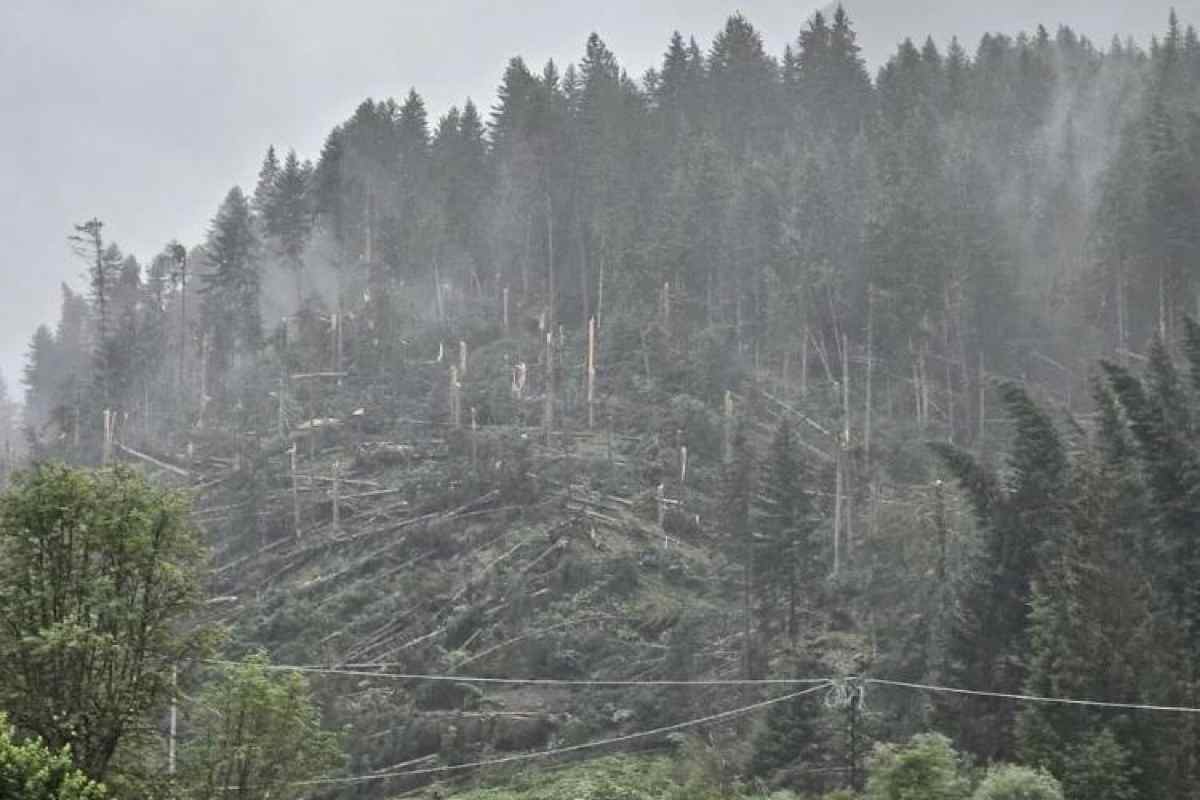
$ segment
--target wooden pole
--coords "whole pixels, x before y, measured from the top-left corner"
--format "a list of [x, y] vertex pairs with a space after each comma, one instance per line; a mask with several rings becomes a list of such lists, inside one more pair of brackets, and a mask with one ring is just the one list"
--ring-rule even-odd
[[589, 321], [588, 328], [587, 371], [587, 396], [588, 418], [588, 429], [593, 430], [595, 422], [594, 408], [595, 394], [595, 355], [596, 333], [596, 320], [593, 316]]
[[509, 336], [509, 303], [510, 291], [508, 286], [504, 286], [502, 292], [502, 331], [505, 337]]
[[176, 750], [177, 728], [177, 667], [172, 665], [172, 692], [169, 719], [168, 762], [168, 774], [172, 775], [176, 774]]
[[466, 342], [463, 340], [459, 340], [459, 373], [462, 378], [465, 378], [467, 373], [467, 364], [468, 350]]

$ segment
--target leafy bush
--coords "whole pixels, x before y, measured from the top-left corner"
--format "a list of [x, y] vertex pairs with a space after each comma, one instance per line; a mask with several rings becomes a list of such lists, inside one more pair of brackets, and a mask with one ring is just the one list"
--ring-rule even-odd
[[100, 800], [105, 797], [104, 787], [92, 781], [74, 766], [67, 747], [53, 753], [39, 740], [29, 740], [18, 744], [13, 738], [13, 732], [4, 715], [0, 712], [0, 797], [18, 800]]
[[972, 796], [972, 800], [1062, 800], [1063, 796], [1061, 787], [1058, 781], [1047, 773], [1016, 765], [1001, 765], [991, 768]]
[[965, 800], [969, 794], [968, 783], [961, 773], [960, 758], [947, 738], [939, 734], [921, 734], [913, 737], [906, 745], [884, 745], [877, 748], [869, 764], [869, 775], [866, 793], [867, 800]]

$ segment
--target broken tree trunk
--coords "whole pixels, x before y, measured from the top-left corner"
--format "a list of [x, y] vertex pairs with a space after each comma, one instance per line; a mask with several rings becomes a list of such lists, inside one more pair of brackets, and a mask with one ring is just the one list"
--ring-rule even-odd
[[299, 492], [297, 470], [297, 443], [293, 442], [289, 450], [292, 491], [294, 533], [296, 538], [299, 538], [301, 534], [301, 521]]
[[595, 394], [595, 367], [596, 321], [594, 316], [588, 321], [587, 377], [587, 393], [588, 429], [593, 430], [595, 422], [594, 408]]
[[543, 419], [544, 437], [545, 445], [550, 447], [554, 421], [554, 368], [553, 335], [548, 330], [545, 335], [545, 378]]
[[723, 446], [722, 450], [724, 463], [729, 464], [732, 460], [733, 413], [734, 414], [733, 396], [731, 390], [726, 390], [724, 397], [723, 432]]
[[335, 534], [340, 532], [340, 481], [341, 465], [339, 459], [335, 459], [333, 465], [332, 482], [332, 529]]
[[868, 284], [868, 298], [866, 344], [866, 371], [864, 417], [863, 429], [864, 443], [863, 451], [869, 465], [872, 425], [872, 390], [873, 368], [873, 288]]

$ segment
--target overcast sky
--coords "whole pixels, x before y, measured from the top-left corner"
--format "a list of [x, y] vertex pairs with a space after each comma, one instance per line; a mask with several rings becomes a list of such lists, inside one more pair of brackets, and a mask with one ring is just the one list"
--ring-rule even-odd
[[[520, 53], [534, 67], [553, 57], [561, 66], [580, 57], [588, 32], [597, 31], [632, 75], [658, 63], [672, 30], [694, 35], [705, 47], [728, 15], [740, 9], [762, 33], [772, 53], [780, 53], [820, 3], [773, 0], [639, 0], [500, 2], [369, 0], [322, 2], [271, 0], [0, 0], [0, 369], [15, 396], [26, 343], [38, 323], [55, 323], [61, 281], [82, 285], [83, 266], [71, 255], [66, 239], [73, 224], [96, 215], [106, 222], [105, 234], [145, 262], [172, 237], [191, 245], [200, 240], [222, 196], [235, 182], [251, 189], [264, 151], [270, 143], [315, 159], [325, 135], [365, 97], [402, 96], [413, 86], [424, 96], [432, 118], [469, 96], [488, 109], [507, 58]], [[1145, 41], [1165, 27], [1168, 5], [1148, 10], [1131, 0], [1017, 0], [978, 2], [959, 0], [848, 0], [847, 7], [873, 70], [903, 38], [932, 35], [941, 43], [958, 34], [971, 52], [982, 32], [1011, 32], [1064, 22], [1103, 44], [1118, 32]], [[1175, 4], [1184, 21], [1200, 21], [1200, 0]]]

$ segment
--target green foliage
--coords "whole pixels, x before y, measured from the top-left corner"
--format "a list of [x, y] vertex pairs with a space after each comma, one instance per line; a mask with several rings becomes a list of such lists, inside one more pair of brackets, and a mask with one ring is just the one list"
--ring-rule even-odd
[[1070, 800], [1133, 800], [1138, 797], [1137, 784], [1138, 770], [1132, 763], [1128, 752], [1123, 748], [1109, 729], [1105, 728], [1072, 745], [1067, 755], [1065, 770], [1062, 780], [1065, 796]]
[[217, 800], [228, 795], [229, 787], [238, 787], [238, 796], [249, 799], [300, 797], [312, 789], [297, 783], [322, 777], [342, 763], [340, 734], [323, 730], [307, 681], [300, 674], [270, 671], [270, 661], [260, 654], [226, 670], [224, 674], [207, 685], [197, 699], [190, 738], [181, 751], [180, 784], [191, 800]]
[[453, 795], [454, 800], [561, 800], [566, 797], [575, 800], [660, 800], [665, 797], [674, 797], [679, 788], [672, 779], [672, 763], [665, 759], [650, 759], [627, 756], [619, 756], [599, 759], [560, 771], [530, 769], [510, 784], [501, 788], [481, 789]]
[[821, 701], [818, 696], [806, 695], [769, 707], [765, 722], [755, 737], [750, 769], [752, 775], [765, 777], [777, 770], [796, 763], [811, 764], [819, 749], [820, 739]]
[[50, 751], [39, 739], [17, 742], [4, 714], [0, 713], [0, 797], [16, 800], [102, 800], [106, 795], [104, 787], [90, 779], [74, 766], [68, 749], [64, 748], [56, 752]]
[[202, 552], [187, 516], [187, 504], [182, 495], [150, 486], [141, 476], [127, 469], [87, 472], [54, 465], [43, 465], [17, 477], [11, 490], [0, 498], [0, 629], [0, 701], [18, 728], [41, 737], [53, 751], [68, 747], [76, 764], [88, 775], [101, 780], [125, 739], [141, 728], [151, 715], [163, 709], [169, 696], [172, 666], [185, 656], [203, 653], [209, 638], [203, 630], [182, 634], [179, 625], [198, 599]]
[[971, 796], [971, 800], [1063, 800], [1063, 793], [1058, 781], [1047, 773], [1033, 770], [1025, 767], [1010, 765], [1001, 765], [988, 770], [987, 774]]
[[946, 737], [936, 734], [919, 734], [903, 745], [882, 745], [877, 747], [869, 763], [869, 773], [865, 796], [869, 800], [966, 800], [969, 793], [969, 785], [962, 772], [961, 760]]

